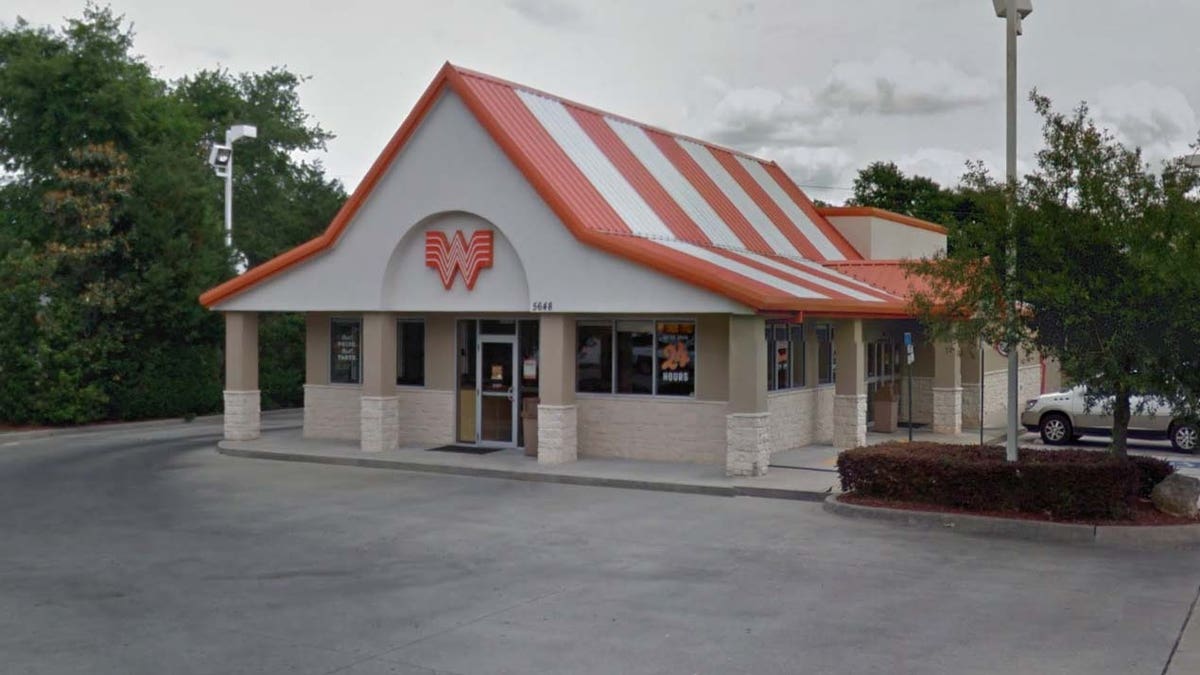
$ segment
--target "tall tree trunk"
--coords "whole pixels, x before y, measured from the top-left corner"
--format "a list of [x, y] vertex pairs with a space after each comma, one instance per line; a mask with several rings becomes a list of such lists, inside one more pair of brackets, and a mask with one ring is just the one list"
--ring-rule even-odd
[[1131, 406], [1130, 402], [1131, 392], [1127, 387], [1118, 387], [1113, 403], [1113, 423], [1111, 452], [1114, 456], [1121, 459], [1127, 459], [1127, 445], [1128, 431], [1131, 414]]

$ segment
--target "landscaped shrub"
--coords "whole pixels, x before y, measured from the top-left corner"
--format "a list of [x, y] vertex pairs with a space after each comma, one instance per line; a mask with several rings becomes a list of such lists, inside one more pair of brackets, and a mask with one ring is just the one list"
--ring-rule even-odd
[[892, 443], [849, 450], [838, 455], [838, 467], [843, 491], [870, 498], [923, 503], [979, 511], [1005, 511], [1043, 514], [1062, 519], [1127, 517], [1137, 496], [1147, 490], [1143, 485], [1166, 475], [1161, 464], [1144, 460], [1122, 461], [1104, 453], [1082, 450], [1044, 450], [1020, 449], [1017, 463], [1006, 462], [1003, 447], [958, 446], [929, 443]]
[[1138, 497], [1149, 498], [1152, 490], [1155, 486], [1169, 475], [1174, 472], [1174, 468], [1166, 461], [1154, 457], [1136, 456], [1130, 456], [1129, 460], [1136, 467], [1138, 474]]

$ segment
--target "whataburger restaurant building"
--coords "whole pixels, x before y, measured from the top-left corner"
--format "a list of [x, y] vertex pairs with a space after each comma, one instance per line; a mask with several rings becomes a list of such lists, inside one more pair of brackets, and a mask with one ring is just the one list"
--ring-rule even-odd
[[[549, 464], [601, 456], [723, 464], [730, 476], [765, 473], [773, 453], [819, 442], [849, 447], [861, 444], [879, 409], [868, 403], [899, 381], [903, 333], [917, 335], [913, 404], [914, 420], [951, 433], [980, 420], [1003, 415], [1003, 360], [994, 352], [927, 344], [907, 308], [912, 285], [898, 262], [944, 249], [946, 231], [935, 225], [875, 209], [816, 207], [776, 164], [647, 126], [536, 90], [446, 64], [324, 234], [202, 294], [201, 303], [226, 316], [225, 438], [254, 439], [260, 434], [257, 316], [265, 312], [298, 312], [307, 316], [304, 436], [358, 442], [365, 453], [419, 445], [474, 444], [537, 448], [537, 461]], [[1022, 368], [1022, 393], [1031, 396], [1041, 390], [1040, 365], [1032, 361]], [[521, 411], [536, 411], [536, 438], [525, 438]]]

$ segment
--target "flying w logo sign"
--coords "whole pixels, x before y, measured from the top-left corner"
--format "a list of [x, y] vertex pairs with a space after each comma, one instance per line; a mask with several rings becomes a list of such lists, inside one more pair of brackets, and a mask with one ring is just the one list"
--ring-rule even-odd
[[482, 269], [492, 267], [493, 259], [493, 230], [476, 230], [467, 240], [461, 230], [455, 232], [451, 239], [445, 233], [434, 231], [426, 232], [425, 249], [426, 265], [437, 270], [444, 286], [447, 290], [452, 288], [456, 274], [461, 274], [468, 290], [472, 290]]

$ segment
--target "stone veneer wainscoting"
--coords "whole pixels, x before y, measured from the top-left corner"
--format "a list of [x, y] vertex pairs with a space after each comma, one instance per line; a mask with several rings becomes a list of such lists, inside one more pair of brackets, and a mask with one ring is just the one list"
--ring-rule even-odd
[[687, 399], [578, 395], [576, 400], [579, 418], [579, 456], [584, 457], [610, 457], [662, 461], [681, 461], [722, 465], [726, 460], [726, 403]]

